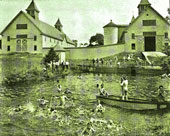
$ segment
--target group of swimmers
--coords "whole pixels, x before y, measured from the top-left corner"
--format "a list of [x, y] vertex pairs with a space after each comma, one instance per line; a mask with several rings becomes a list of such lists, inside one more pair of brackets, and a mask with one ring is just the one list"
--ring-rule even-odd
[[[47, 103], [50, 103], [50, 106], [54, 108], [54, 107], [58, 106], [65, 107], [66, 103], [67, 102], [65, 101], [70, 99], [65, 95], [69, 94], [72, 94], [71, 90], [67, 88], [65, 91], [63, 90], [61, 84], [59, 84], [59, 80], [57, 80], [57, 87], [56, 92], [57, 90], [57, 95], [55, 96], [54, 94], [50, 99], [50, 101], [46, 100], [45, 100], [44, 96], [40, 99], [38, 100], [40, 104], [40, 107], [46, 107]], [[59, 101], [57, 99], [61, 100], [60, 101], [60, 103], [56, 101]]]

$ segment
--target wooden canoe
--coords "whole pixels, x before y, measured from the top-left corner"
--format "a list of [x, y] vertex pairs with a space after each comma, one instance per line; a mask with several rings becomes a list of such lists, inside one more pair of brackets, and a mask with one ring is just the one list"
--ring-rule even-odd
[[151, 101], [143, 99], [129, 98], [127, 99], [129, 100], [122, 100], [121, 96], [110, 95], [107, 97], [108, 96], [103, 96], [97, 95], [96, 98], [101, 101], [100, 102], [105, 104], [107, 105], [119, 107], [127, 109], [138, 110], [145, 110], [162, 109], [169, 108], [170, 103], [169, 102], [165, 102]]

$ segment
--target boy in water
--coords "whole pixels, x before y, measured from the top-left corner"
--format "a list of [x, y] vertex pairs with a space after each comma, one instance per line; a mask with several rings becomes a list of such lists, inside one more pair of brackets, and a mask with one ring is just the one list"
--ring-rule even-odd
[[58, 85], [58, 89], [57, 87], [58, 92], [62, 92], [62, 88], [61, 85]]
[[46, 100], [45, 99], [44, 95], [41, 99], [38, 99], [38, 100], [40, 104], [38, 105], [42, 108], [45, 108], [47, 103], [50, 101]]
[[95, 110], [96, 113], [99, 112], [103, 113], [105, 110], [105, 109], [101, 104], [99, 99], [97, 102], [97, 104], [98, 104]]
[[60, 106], [64, 107], [65, 105], [65, 100], [70, 100], [66, 97], [68, 96], [65, 96], [63, 93], [60, 97]]
[[99, 95], [101, 91], [100, 90], [100, 85], [98, 83], [96, 86], [97, 88], [97, 92], [96, 90], [97, 94], [99, 91]]

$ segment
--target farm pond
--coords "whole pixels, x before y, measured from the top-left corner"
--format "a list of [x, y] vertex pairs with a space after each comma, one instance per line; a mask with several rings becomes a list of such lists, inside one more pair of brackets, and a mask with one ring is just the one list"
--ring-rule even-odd
[[[98, 135], [102, 136], [111, 135], [120, 135], [127, 136], [146, 135], [150, 136], [161, 135], [170, 135], [170, 110], [135, 111], [119, 108], [110, 107], [106, 105], [102, 105], [105, 109], [105, 113], [98, 113], [94, 112], [97, 104], [96, 101], [96, 96], [98, 92], [96, 85], [98, 84], [104, 83], [104, 87], [108, 92], [110, 94], [121, 95], [120, 79], [123, 75], [115, 74], [101, 74], [83, 73], [81, 74], [71, 74], [64, 76], [58, 77], [52, 80], [47, 80], [36, 82], [22, 83], [12, 86], [0, 86], [0, 135], [5, 136], [49, 136], [64, 135], [68, 136], [85, 135]], [[135, 75], [137, 76], [126, 75], [129, 82], [129, 96], [140, 98], [145, 98], [152, 94], [162, 84], [166, 89], [170, 89], [170, 79], [163, 79], [159, 76]], [[65, 94], [67, 98], [65, 106], [56, 106], [55, 112], [50, 109], [50, 102], [53, 96], [58, 96], [57, 87], [59, 83], [62, 86], [62, 90], [70, 89], [71, 93]], [[40, 107], [39, 101], [42, 97], [49, 102], [45, 108]], [[57, 99], [55, 103], [59, 103]], [[167, 100], [169, 95], [167, 94]]]

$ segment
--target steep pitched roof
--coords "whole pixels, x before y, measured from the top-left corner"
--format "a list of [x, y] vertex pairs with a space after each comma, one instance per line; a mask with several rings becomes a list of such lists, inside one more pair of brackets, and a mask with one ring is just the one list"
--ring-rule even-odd
[[[151, 6], [148, 7], [155, 12], [161, 19], [162, 17], [162, 19], [166, 24], [170, 25], [170, 23], [158, 12]], [[130, 24], [128, 28], [134, 24], [141, 16], [147, 12], [146, 10], [144, 13], [143, 11], [140, 15], [139, 14], [137, 18], [136, 16], [136, 19], [131, 23]]]
[[131, 24], [135, 19], [134, 15], [131, 20]]
[[59, 17], [55, 25], [55, 26], [59, 26], [63, 27], [63, 25], [61, 23]]
[[26, 10], [29, 11], [34, 10], [38, 12], [39, 12], [39, 11], [34, 1], [35, 0], [32, 0], [32, 1]]
[[65, 34], [67, 43], [69, 43], [75, 45], [75, 43], [66, 35]]
[[[62, 41], [64, 40], [65, 34], [62, 32], [61, 32], [54, 27], [40, 20], [36, 19], [36, 20], [34, 19], [28, 14], [22, 11], [20, 11], [14, 18], [5, 28], [1, 33], [2, 35], [4, 32], [12, 23], [20, 14], [23, 14], [27, 19], [31, 21], [31, 23], [43, 34], [41, 35], [45, 35], [56, 39]], [[67, 42], [68, 43], [73, 44], [74, 46], [74, 42], [73, 41], [69, 39]]]
[[147, 0], [141, 0], [140, 4], [138, 5], [151, 5], [151, 3]]
[[58, 30], [52, 26], [42, 21], [34, 19], [28, 14], [24, 12], [22, 13], [38, 28], [42, 34], [47, 36], [55, 38], [59, 40], [63, 40], [62, 36], [63, 34]]

